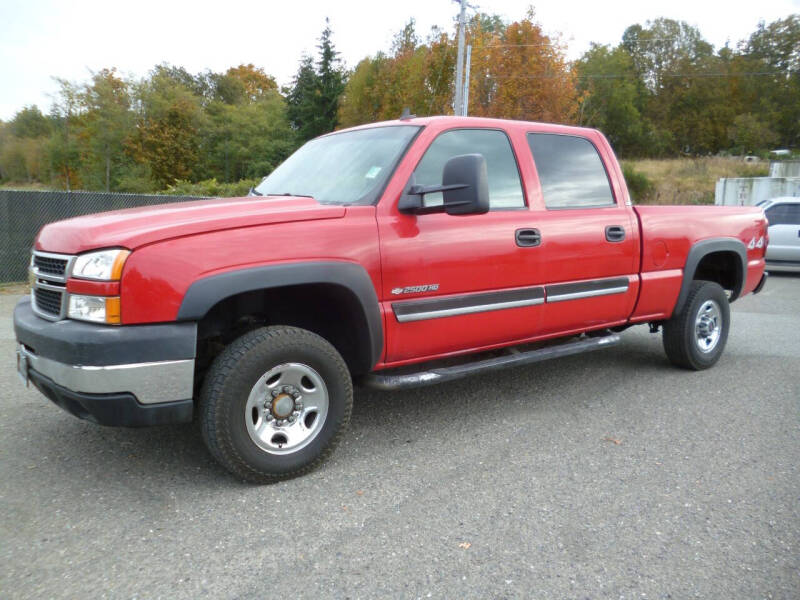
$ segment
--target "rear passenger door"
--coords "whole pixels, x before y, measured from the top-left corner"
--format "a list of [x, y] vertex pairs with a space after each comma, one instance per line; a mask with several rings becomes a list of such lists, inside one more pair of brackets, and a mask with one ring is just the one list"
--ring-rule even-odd
[[632, 312], [638, 290], [638, 226], [632, 210], [616, 197], [607, 170], [595, 143], [584, 136], [533, 132], [526, 135], [534, 161], [542, 195], [537, 221], [541, 234], [547, 300], [542, 327], [542, 334], [562, 333], [611, 325], [625, 321]]

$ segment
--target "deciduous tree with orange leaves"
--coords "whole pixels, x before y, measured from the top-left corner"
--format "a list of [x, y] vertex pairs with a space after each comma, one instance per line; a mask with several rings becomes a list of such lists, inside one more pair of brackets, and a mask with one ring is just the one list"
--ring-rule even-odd
[[[574, 123], [578, 105], [575, 78], [560, 43], [545, 34], [530, 10], [524, 19], [507, 24], [495, 15], [477, 14], [470, 20], [466, 38], [472, 49], [470, 76], [469, 114], [476, 116]], [[452, 114], [453, 87], [456, 53], [456, 31], [450, 36], [438, 30], [432, 31], [426, 43], [419, 43], [412, 19], [395, 38], [391, 55], [380, 53], [359, 63], [349, 81], [340, 109], [340, 124], [346, 126], [377, 120], [396, 118], [405, 106], [418, 115], [439, 114]]]
[[560, 43], [544, 33], [540, 25], [536, 23], [531, 9], [525, 19], [502, 26], [479, 15], [471, 21], [467, 42], [472, 44], [469, 115], [525, 120], [570, 123], [574, 122], [577, 105], [576, 80]]

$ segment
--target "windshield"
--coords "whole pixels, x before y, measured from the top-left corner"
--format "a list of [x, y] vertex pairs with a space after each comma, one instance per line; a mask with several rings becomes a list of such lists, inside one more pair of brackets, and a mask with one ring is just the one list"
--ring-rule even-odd
[[370, 204], [375, 201], [408, 145], [420, 128], [406, 125], [377, 127], [334, 134], [311, 140], [293, 154], [258, 185], [254, 191], [262, 195], [285, 195], [310, 196], [324, 204]]

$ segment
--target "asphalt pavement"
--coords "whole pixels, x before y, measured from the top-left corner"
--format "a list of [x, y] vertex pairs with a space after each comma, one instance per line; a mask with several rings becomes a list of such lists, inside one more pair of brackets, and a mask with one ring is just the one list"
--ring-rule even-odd
[[772, 276], [762, 293], [733, 303], [731, 333], [725, 354], [715, 368], [695, 374], [669, 366], [659, 337], [638, 326], [624, 333], [622, 343], [614, 348], [409, 392], [357, 392], [350, 435], [322, 468], [302, 478], [261, 487], [238, 482], [212, 461], [195, 425], [129, 430], [98, 427], [65, 414], [32, 389], [24, 390], [15, 373], [11, 312], [18, 295], [0, 295], [0, 598], [592, 598], [697, 598], [745, 599], [800, 598], [800, 276]]

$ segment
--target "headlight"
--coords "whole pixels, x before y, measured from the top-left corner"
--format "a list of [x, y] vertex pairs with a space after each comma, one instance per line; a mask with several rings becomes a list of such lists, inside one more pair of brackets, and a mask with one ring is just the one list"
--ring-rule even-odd
[[87, 253], [78, 256], [75, 261], [71, 274], [73, 277], [107, 281], [116, 281], [120, 279], [125, 261], [130, 253], [128, 250], [120, 249], [113, 249]]
[[120, 317], [120, 298], [71, 294], [69, 297], [68, 312], [68, 318], [101, 323], [118, 324], [121, 322]]

